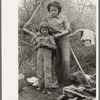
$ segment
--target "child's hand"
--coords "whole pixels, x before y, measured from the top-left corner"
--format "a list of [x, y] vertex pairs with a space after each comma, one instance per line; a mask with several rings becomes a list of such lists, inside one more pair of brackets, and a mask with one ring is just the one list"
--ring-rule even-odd
[[70, 37], [76, 35], [72, 33], [68, 35]]
[[37, 51], [39, 47], [40, 49], [42, 46], [42, 44], [40, 43], [36, 45], [35, 48]]
[[55, 36], [54, 32], [53, 34], [52, 32], [52, 36]]
[[38, 48], [42, 47], [42, 44], [40, 42], [37, 46]]
[[47, 43], [43, 42], [42, 45], [43, 46], [47, 46]]
[[61, 34], [56, 34], [53, 36], [56, 40], [57, 39], [62, 36], [61, 35]]

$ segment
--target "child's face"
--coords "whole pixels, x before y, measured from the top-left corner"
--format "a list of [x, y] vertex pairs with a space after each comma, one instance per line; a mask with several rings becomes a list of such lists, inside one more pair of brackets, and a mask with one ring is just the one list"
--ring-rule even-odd
[[53, 5], [50, 9], [50, 12], [53, 17], [59, 16], [58, 15], [59, 12], [57, 7], [53, 7]]
[[44, 36], [48, 35], [48, 31], [49, 33], [48, 28], [41, 28], [41, 32], [43, 36]]

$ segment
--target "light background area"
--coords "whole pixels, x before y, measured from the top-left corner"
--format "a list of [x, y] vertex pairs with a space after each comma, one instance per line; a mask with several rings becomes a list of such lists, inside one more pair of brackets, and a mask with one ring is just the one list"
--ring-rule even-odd
[[[96, 1], [98, 0], [87, 0], [90, 1], [95, 5], [96, 5]], [[20, 7], [21, 5], [23, 0], [18, 0], [18, 3]], [[73, 0], [73, 2], [77, 2], [77, 0]], [[29, 1], [31, 0], [27, 0], [25, 1]], [[67, 0], [63, 0], [61, 1], [65, 1]], [[53, 1], [55, 0], [50, 0]], [[86, 0], [82, 0], [84, 1]], [[35, 0], [33, 0], [33, 1], [34, 1]], [[88, 2], [87, 3], [88, 5]]]
[[[2, 100], [18, 100], [18, 0], [2, 0], [2, 4], [1, 2], [2, 8], [2, 14], [1, 18], [2, 16], [1, 22], [2, 20]], [[98, 33], [97, 35], [97, 51], [98, 53]], [[98, 76], [97, 78], [97, 87], [98, 85]], [[97, 24], [97, 32], [98, 30], [98, 23]], [[97, 67], [97, 73], [98, 71], [98, 65]], [[98, 58], [98, 54], [97, 53], [97, 58]], [[98, 63], [98, 59], [97, 60], [97, 65]], [[97, 13], [97, 17], [98, 19], [98, 15]], [[98, 86], [97, 89], [99, 89]], [[98, 6], [98, 1], [97, 4]], [[98, 20], [96, 21], [98, 22]], [[97, 11], [98, 13], [98, 10]]]
[[2, 0], [2, 4], [1, 2], [2, 8], [2, 14], [1, 18], [2, 16], [1, 22], [2, 20], [2, 100], [18, 100], [18, 1], [16, 0]]

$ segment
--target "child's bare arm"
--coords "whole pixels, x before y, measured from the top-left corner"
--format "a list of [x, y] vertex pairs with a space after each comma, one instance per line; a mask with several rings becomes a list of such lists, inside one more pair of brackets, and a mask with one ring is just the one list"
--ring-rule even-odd
[[52, 50], [56, 50], [57, 49], [56, 45], [51, 45], [49, 46]]
[[56, 45], [50, 44], [46, 44], [49, 46], [47, 47], [53, 50], [56, 50], [57, 46], [56, 48]]

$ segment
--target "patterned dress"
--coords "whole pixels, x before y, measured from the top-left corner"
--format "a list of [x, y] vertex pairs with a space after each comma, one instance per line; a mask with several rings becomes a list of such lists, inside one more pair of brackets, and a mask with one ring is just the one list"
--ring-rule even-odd
[[44, 46], [40, 48], [38, 48], [37, 55], [37, 70], [38, 82], [39, 88], [43, 89], [44, 88], [51, 88], [52, 80], [51, 75], [52, 77], [51, 73], [52, 61], [52, 50], [56, 48], [55, 42], [53, 38], [53, 36], [52, 38], [49, 34], [48, 36], [41, 36], [36, 38], [37, 45], [40, 43], [45, 43], [49, 45], [50, 46]]

